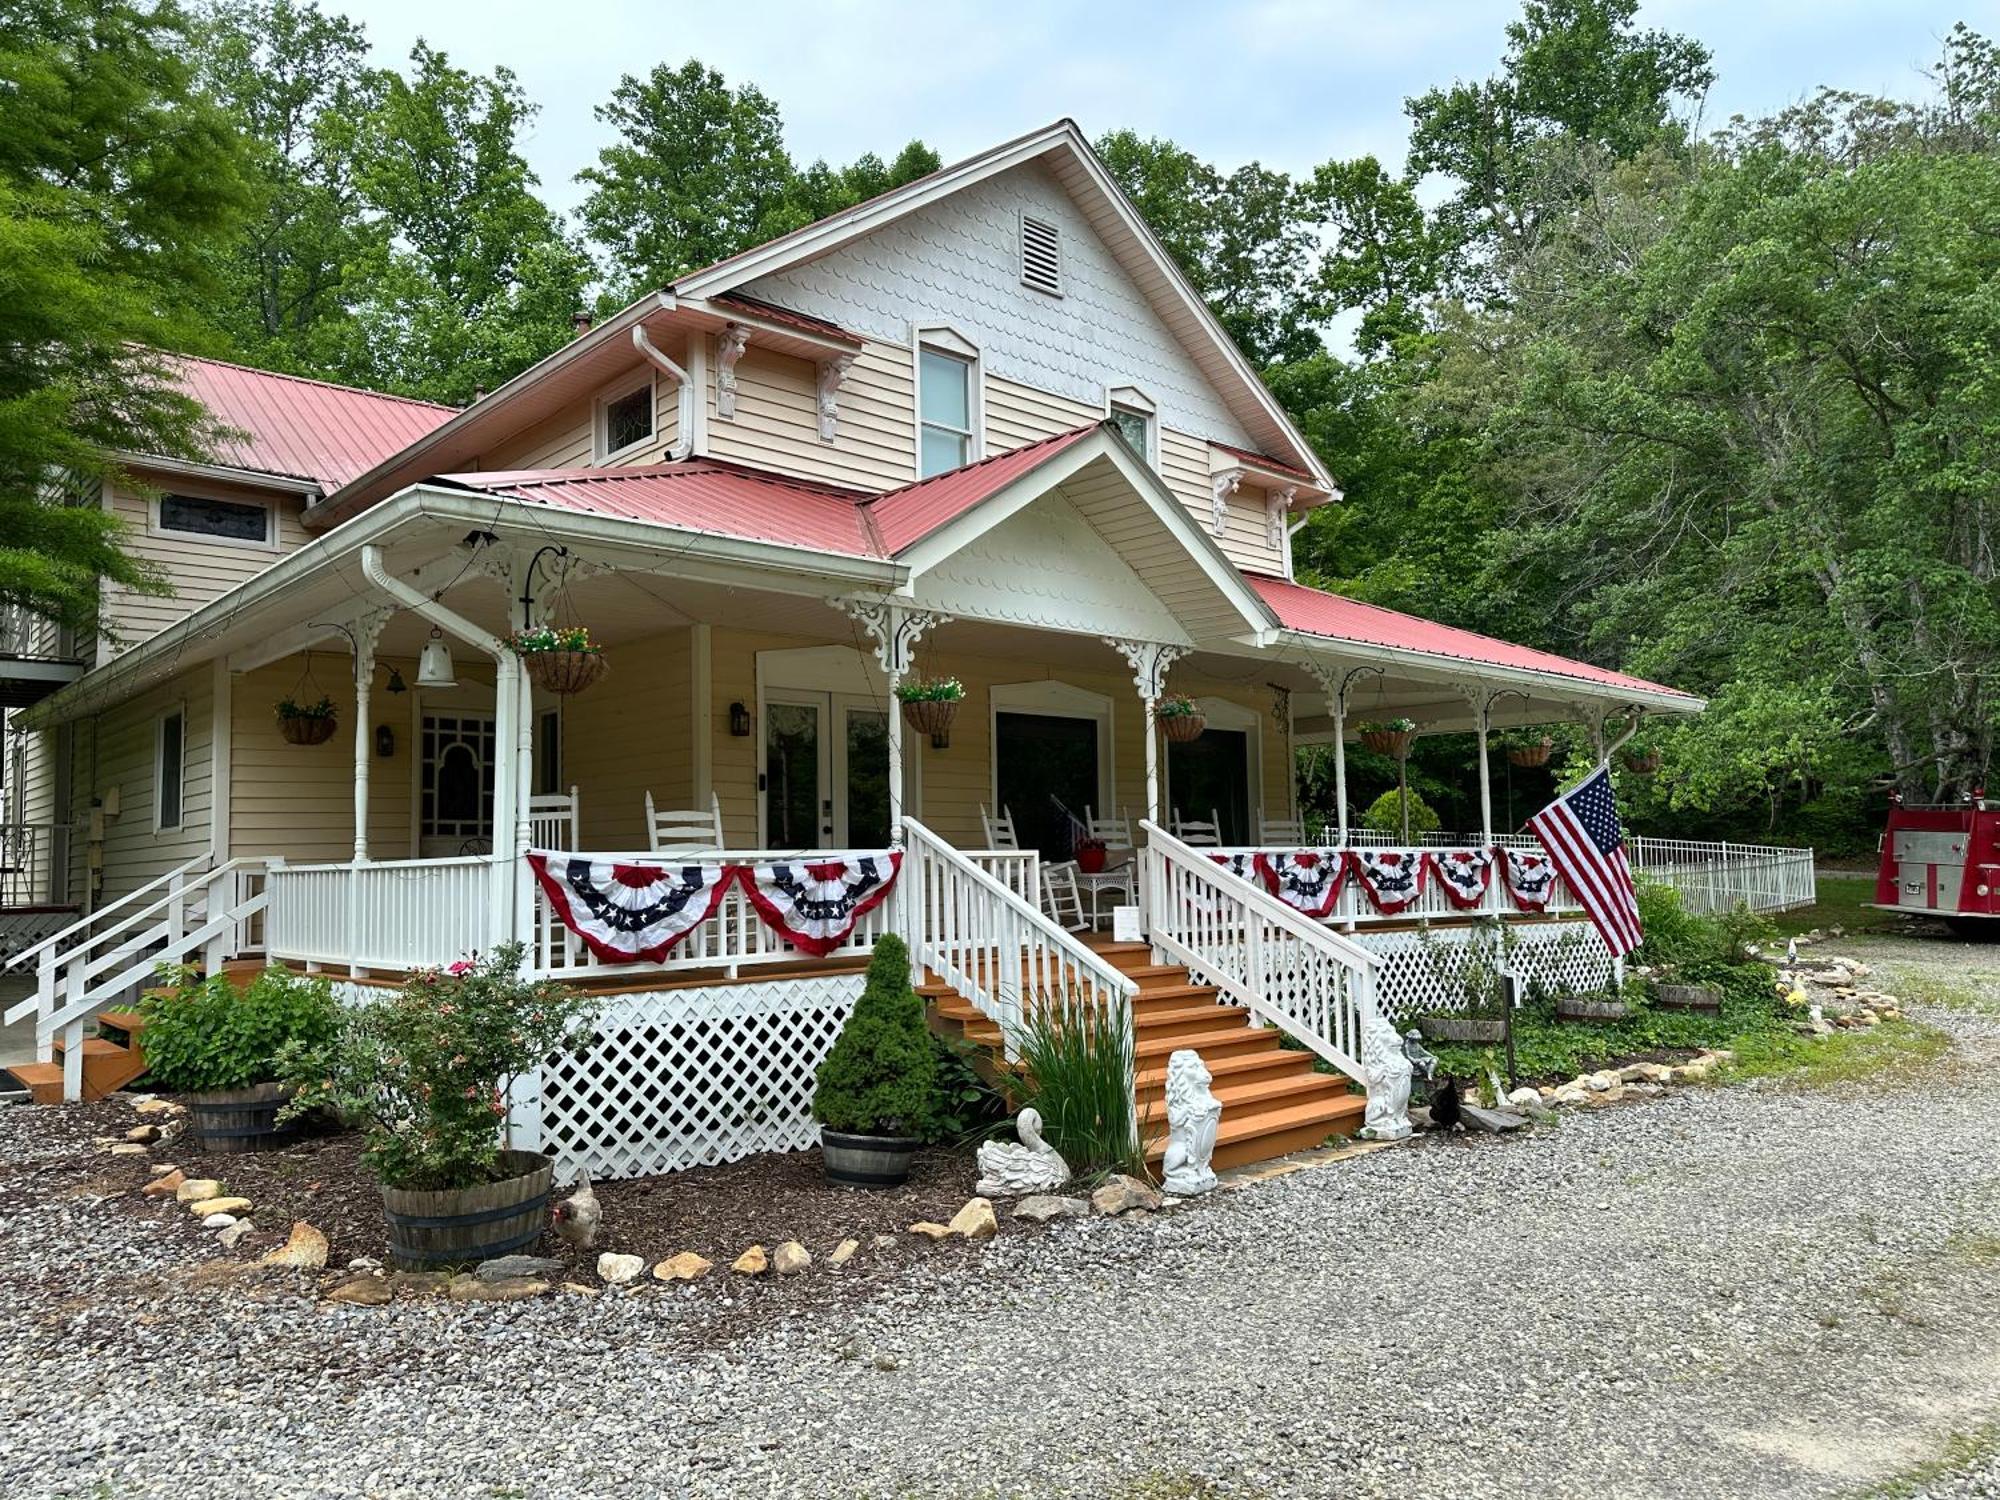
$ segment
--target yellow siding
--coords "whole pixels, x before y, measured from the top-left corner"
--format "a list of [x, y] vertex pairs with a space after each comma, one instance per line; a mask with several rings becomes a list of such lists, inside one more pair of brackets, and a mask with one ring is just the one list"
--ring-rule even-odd
[[297, 497], [275, 496], [225, 484], [174, 478], [161, 474], [150, 477], [160, 488], [175, 493], [272, 506], [277, 512], [275, 547], [157, 531], [152, 525], [158, 499], [127, 486], [107, 486], [104, 504], [127, 524], [127, 549], [132, 556], [157, 567], [173, 591], [168, 597], [140, 593], [107, 582], [103, 587], [102, 624], [114, 640], [103, 648], [102, 661], [136, 644], [258, 573], [310, 539], [299, 521], [303, 501]]
[[988, 455], [1005, 452], [1103, 418], [1102, 410], [1087, 403], [1043, 391], [1023, 384], [989, 375], [984, 380], [985, 450]]
[[562, 716], [561, 789], [578, 786], [581, 837], [584, 847], [603, 850], [639, 850], [647, 847], [643, 798], [650, 789], [660, 810], [687, 808], [693, 804], [691, 765], [692, 676], [691, 629], [681, 628], [618, 646], [606, 681], [588, 692], [566, 698], [537, 695], [537, 713], [554, 707]]
[[[651, 367], [638, 364], [617, 382], [609, 382], [599, 392], [497, 444], [472, 462], [470, 469], [489, 472], [529, 469], [590, 467], [593, 463], [597, 395], [635, 386]], [[655, 380], [655, 433], [652, 441], [617, 458], [615, 466], [662, 463], [678, 438], [679, 391], [671, 381], [662, 376]], [[684, 350], [669, 348], [670, 356], [683, 363]]]
[[891, 488], [914, 480], [914, 389], [909, 350], [887, 343], [868, 342], [847, 372], [836, 398], [838, 413], [836, 439], [829, 443], [819, 438], [816, 363], [758, 348], [754, 337], [736, 367], [737, 393], [735, 417], [724, 420], [715, 413], [713, 379], [706, 390], [708, 447], [711, 455], [793, 475], [872, 490]]
[[[1282, 546], [1274, 550], [1266, 542], [1265, 492], [1246, 482], [1230, 497], [1225, 535], [1216, 539], [1222, 550], [1239, 568], [1279, 577], [1284, 573]], [[1210, 449], [1205, 441], [1166, 428], [1160, 432], [1161, 470], [1169, 488], [1190, 508], [1204, 529], [1212, 533]]]
[[[86, 821], [93, 799], [100, 807], [115, 787], [119, 813], [104, 818], [102, 899], [110, 900], [207, 851], [210, 843], [209, 813], [212, 799], [212, 676], [204, 665], [187, 671], [81, 725], [76, 792], [80, 817]], [[158, 830], [155, 825], [158, 722], [171, 707], [183, 707], [185, 747], [182, 820], [178, 829]]]

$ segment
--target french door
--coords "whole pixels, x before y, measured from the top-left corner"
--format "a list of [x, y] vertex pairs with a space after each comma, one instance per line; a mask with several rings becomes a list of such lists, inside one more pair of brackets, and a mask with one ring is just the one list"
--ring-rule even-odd
[[878, 700], [858, 695], [771, 689], [765, 695], [762, 776], [765, 847], [777, 850], [820, 848], [878, 849], [890, 843], [889, 812], [888, 712]]

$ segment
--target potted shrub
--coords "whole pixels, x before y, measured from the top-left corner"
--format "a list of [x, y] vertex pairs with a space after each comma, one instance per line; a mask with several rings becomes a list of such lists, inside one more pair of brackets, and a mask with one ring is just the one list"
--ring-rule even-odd
[[187, 1095], [189, 1131], [201, 1150], [221, 1155], [270, 1150], [288, 1143], [298, 1132], [297, 1120], [278, 1118], [290, 1092], [281, 1085], [278, 1057], [288, 1046], [319, 1047], [332, 1037], [340, 1009], [327, 980], [272, 966], [241, 990], [223, 973], [199, 980], [190, 967], [163, 967], [159, 987], [148, 992], [139, 1007], [145, 1023], [140, 1042], [152, 1080], [163, 1089]]
[[1407, 756], [1416, 725], [1409, 718], [1396, 718], [1385, 722], [1363, 722], [1358, 727], [1359, 737], [1364, 747], [1373, 753], [1400, 760]]
[[601, 646], [591, 640], [587, 627], [543, 625], [514, 632], [507, 643], [520, 657], [535, 685], [558, 696], [580, 693], [597, 683], [609, 669]]
[[401, 1269], [427, 1270], [472, 1263], [531, 1247], [546, 1229], [553, 1162], [540, 1153], [502, 1148], [501, 1127], [511, 1080], [543, 1065], [553, 1054], [581, 1052], [588, 1043], [596, 1002], [553, 980], [528, 981], [519, 974], [523, 945], [510, 942], [484, 957], [417, 974], [389, 996], [342, 1010], [340, 1026], [323, 1046], [290, 1048], [279, 1061], [296, 1091], [287, 1113], [326, 1104], [365, 1132], [362, 1162], [380, 1184], [387, 1219], [390, 1258]]
[[274, 707], [283, 737], [290, 743], [307, 746], [322, 744], [332, 737], [337, 727], [337, 715], [330, 698], [324, 696], [313, 702], [299, 702], [290, 697], [282, 698]]
[[1553, 739], [1545, 734], [1530, 736], [1509, 736], [1505, 742], [1506, 753], [1511, 765], [1523, 768], [1537, 768], [1547, 765], [1554, 747]]
[[965, 690], [961, 681], [955, 677], [915, 678], [899, 682], [896, 691], [906, 721], [915, 730], [930, 737], [935, 748], [943, 748], [960, 702], [964, 699]]
[[829, 1181], [865, 1187], [888, 1187], [902, 1184], [929, 1124], [936, 1087], [936, 1057], [921, 1001], [910, 985], [908, 952], [901, 938], [887, 933], [877, 939], [861, 996], [817, 1074], [812, 1112], [820, 1124], [824, 1170]]
[[1158, 699], [1155, 709], [1155, 717], [1170, 741], [1190, 742], [1200, 737], [1205, 728], [1205, 716], [1191, 699], [1183, 695], [1171, 694]]
[[1108, 856], [1108, 845], [1104, 839], [1084, 835], [1075, 841], [1074, 854], [1079, 870], [1087, 874], [1101, 873], [1106, 867]]

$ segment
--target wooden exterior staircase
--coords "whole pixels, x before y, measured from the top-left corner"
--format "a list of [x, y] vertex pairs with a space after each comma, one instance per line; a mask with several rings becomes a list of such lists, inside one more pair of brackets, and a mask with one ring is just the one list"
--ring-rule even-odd
[[[1365, 1112], [1365, 1100], [1342, 1075], [1315, 1071], [1313, 1053], [1284, 1046], [1276, 1029], [1251, 1024], [1245, 1007], [1222, 1003], [1217, 987], [1192, 982], [1185, 966], [1154, 963], [1149, 944], [1093, 942], [1090, 946], [1140, 986], [1133, 1005], [1136, 1052], [1135, 1100], [1150, 1162], [1157, 1164], [1166, 1146], [1165, 1086], [1168, 1057], [1182, 1047], [1196, 1050], [1213, 1077], [1212, 1090], [1223, 1106], [1213, 1166], [1223, 1168], [1258, 1162], [1323, 1144], [1329, 1136], [1357, 1134]], [[928, 972], [917, 988], [942, 1028], [990, 1051], [1000, 1067], [1001, 1028], [949, 985]]]

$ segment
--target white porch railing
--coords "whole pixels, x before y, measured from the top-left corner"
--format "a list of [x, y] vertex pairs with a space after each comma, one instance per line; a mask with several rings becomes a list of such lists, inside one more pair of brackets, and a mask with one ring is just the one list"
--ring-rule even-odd
[[[1504, 872], [1496, 863], [1485, 894], [1476, 906], [1464, 909], [1452, 903], [1434, 874], [1426, 878], [1423, 892], [1412, 905], [1390, 916], [1379, 912], [1351, 875], [1344, 883], [1331, 913], [1323, 920], [1351, 930], [1391, 923], [1405, 924], [1420, 919], [1443, 921], [1494, 918], [1510, 921], [1545, 915], [1568, 915], [1582, 910], [1567, 885], [1558, 876], [1543, 913], [1527, 914], [1515, 907], [1506, 889]], [[1201, 854], [1245, 855], [1291, 853], [1291, 847], [1230, 846], [1196, 851]], [[1428, 853], [1446, 855], [1457, 849], [1478, 849], [1478, 843], [1426, 847]], [[1508, 846], [1524, 852], [1540, 853], [1539, 845], [1529, 839]], [[1349, 845], [1373, 850], [1388, 847], [1409, 848], [1417, 846], [1401, 845]], [[1318, 852], [1340, 853], [1330, 847]]]
[[334, 966], [360, 972], [373, 969], [406, 970], [439, 966], [491, 947], [494, 859], [490, 855], [451, 858], [293, 866], [273, 861], [266, 878], [270, 899], [266, 922], [267, 945], [272, 957], [318, 967]]
[[1275, 1025], [1350, 1076], [1366, 1082], [1359, 1058], [1363, 1029], [1376, 1012], [1375, 981], [1378, 959], [1359, 944], [1284, 905], [1264, 890], [1213, 862], [1209, 850], [1192, 848], [1149, 821], [1141, 821], [1148, 840], [1140, 855], [1149, 934], [1154, 947], [1216, 987], [1260, 1022]]
[[1771, 913], [1811, 905], [1817, 900], [1813, 849], [1677, 840], [1637, 835], [1628, 842], [1634, 869], [1677, 889], [1687, 910], [1700, 913], [1723, 912], [1744, 903], [1753, 911]]
[[905, 817], [905, 857], [899, 901], [900, 925], [916, 966], [927, 967], [1000, 1027], [1006, 1052], [1011, 1058], [1030, 1006], [1056, 1005], [1063, 1009], [1115, 1007], [1130, 1034], [1130, 1000], [1138, 985], [1041, 912], [1037, 901], [1004, 884], [987, 869], [987, 856], [961, 852], [912, 818]]

